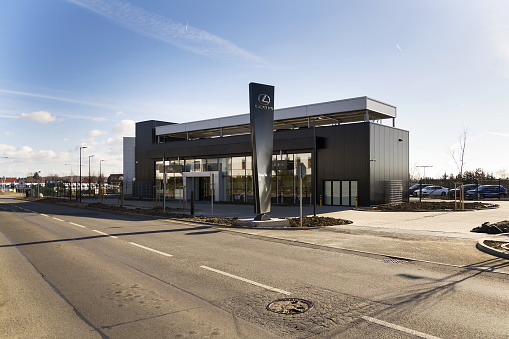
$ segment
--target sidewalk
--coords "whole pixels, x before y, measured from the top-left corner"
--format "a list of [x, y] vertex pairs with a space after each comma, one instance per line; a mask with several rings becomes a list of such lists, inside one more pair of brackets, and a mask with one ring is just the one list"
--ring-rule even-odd
[[[497, 251], [485, 244], [485, 240], [509, 241], [509, 235], [494, 236], [483, 233], [469, 232], [474, 228], [485, 222], [495, 222], [509, 219], [509, 201], [493, 201], [501, 207], [494, 209], [467, 211], [401, 212], [363, 211], [351, 207], [329, 206], [316, 206], [316, 215], [351, 220], [353, 224], [338, 226], [331, 226], [313, 230], [289, 229], [234, 228], [233, 231], [281, 240], [294, 241], [321, 246], [393, 255], [430, 261], [443, 261], [455, 265], [469, 265], [479, 258], [477, 247], [484, 252], [504, 258], [503, 252]], [[195, 214], [208, 216], [252, 219], [255, 214], [252, 205], [237, 205], [199, 201], [195, 203]], [[272, 205], [270, 217], [299, 217], [299, 206], [286, 206]], [[124, 200], [124, 206], [154, 208], [154, 201]], [[184, 206], [179, 202], [166, 201], [165, 205], [168, 210], [179, 209]], [[438, 249], [443, 252], [444, 247], [459, 248], [448, 253], [448, 257], [437, 257]], [[303, 215], [314, 215], [313, 206], [303, 206]], [[102, 203], [119, 205], [118, 199], [106, 198]], [[97, 198], [82, 198], [82, 202], [97, 202]], [[366, 248], [366, 241], [370, 241], [370, 247]]]
[[19, 251], [16, 247], [12, 246], [8, 239], [0, 231], [0, 270], [1, 274], [0, 279], [0, 337], [5, 338], [64, 338], [68, 337], [85, 338], [102, 338], [99, 334], [79, 317], [74, 310], [41, 276], [36, 270]]

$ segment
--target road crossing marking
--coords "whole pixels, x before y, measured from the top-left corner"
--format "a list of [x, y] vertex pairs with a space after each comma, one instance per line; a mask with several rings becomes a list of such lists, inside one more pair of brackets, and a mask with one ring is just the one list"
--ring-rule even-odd
[[92, 230], [92, 231], [100, 234], [105, 235], [112, 238], [118, 238], [118, 237], [111, 235], [107, 233], [96, 230]]
[[144, 246], [133, 242], [129, 242], [129, 244], [139, 247], [143, 249], [151, 251], [155, 253], [169, 257], [172, 257], [173, 255], [160, 251]]
[[200, 267], [220, 274], [239, 280], [262, 288], [280, 293], [287, 295], [291, 295], [293, 293], [279, 289], [266, 285], [257, 282], [238, 276], [206, 266], [200, 266]]
[[413, 335], [414, 336], [426, 339], [439, 339], [441, 338], [435, 336], [424, 333], [417, 331], [404, 327], [394, 324], [377, 319], [366, 316], [364, 316], [361, 318], [367, 321], [402, 332]]

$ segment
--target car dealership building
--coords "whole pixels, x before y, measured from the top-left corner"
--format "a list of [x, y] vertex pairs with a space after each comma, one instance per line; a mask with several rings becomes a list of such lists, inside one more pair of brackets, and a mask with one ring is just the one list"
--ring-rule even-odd
[[[366, 206], [408, 200], [402, 187], [409, 187], [409, 132], [395, 127], [396, 107], [367, 97], [355, 98], [274, 110], [274, 130], [272, 184], [272, 204], [299, 204], [300, 186], [296, 170], [299, 162], [307, 166], [302, 188], [303, 203], [345, 206]], [[164, 191], [167, 199], [190, 200], [192, 193], [194, 200], [210, 200], [226, 202], [253, 203], [253, 183], [251, 163], [252, 155], [249, 113], [219, 118], [178, 124], [151, 120], [136, 123], [136, 138], [124, 138], [124, 186], [132, 187], [132, 195], [136, 197], [161, 199]]]

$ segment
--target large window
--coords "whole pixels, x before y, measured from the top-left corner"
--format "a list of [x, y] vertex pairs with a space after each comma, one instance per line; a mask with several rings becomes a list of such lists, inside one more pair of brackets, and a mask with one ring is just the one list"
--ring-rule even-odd
[[[181, 160], [173, 159], [165, 161], [165, 165], [181, 165], [184, 173], [166, 173], [166, 199], [183, 199], [185, 187], [184, 179], [186, 176], [185, 172], [221, 172], [220, 187], [215, 188], [220, 190], [219, 196], [222, 201], [249, 203], [254, 201], [253, 191], [252, 160], [251, 156], [240, 156], [236, 157], [208, 158], [196, 158]], [[274, 155], [272, 160], [287, 160], [288, 167], [272, 171], [272, 187], [271, 194], [273, 203], [290, 204], [297, 204], [300, 196], [300, 180], [296, 175], [296, 166], [302, 162], [307, 166], [307, 175], [302, 181], [302, 194], [304, 203], [312, 203], [312, 166], [311, 153], [292, 154]], [[163, 177], [165, 172], [162, 161], [155, 161], [156, 187], [159, 197], [163, 197], [164, 186]], [[199, 186], [207, 186], [206, 179], [199, 179], [194, 175], [194, 182], [201, 180]], [[208, 194], [204, 190], [204, 196]], [[189, 175], [187, 181], [191, 180]]]
[[[179, 165], [184, 166], [184, 160], [179, 160], [181, 161], [175, 160], [170, 161], [166, 160], [164, 164], [166, 167], [166, 171], [163, 165], [162, 161], [156, 161], [155, 165], [156, 165], [155, 171], [156, 173], [156, 190], [158, 198], [162, 198], [165, 191], [167, 199], [183, 199], [183, 180], [182, 173], [177, 172], [173, 171], [169, 171], [170, 165]], [[165, 188], [164, 181], [164, 177], [166, 174], [166, 190], [163, 189]]]

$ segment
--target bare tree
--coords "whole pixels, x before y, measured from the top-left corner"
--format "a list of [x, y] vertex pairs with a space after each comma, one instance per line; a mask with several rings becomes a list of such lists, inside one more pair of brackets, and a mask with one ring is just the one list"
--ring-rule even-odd
[[463, 178], [464, 169], [465, 163], [465, 152], [468, 132], [466, 127], [465, 127], [459, 137], [459, 148], [457, 149], [449, 149], [449, 153], [453, 159], [456, 165], [459, 172], [459, 178]]
[[507, 170], [503, 169], [502, 169], [498, 171], [497, 172], [497, 176], [501, 179], [509, 179], [509, 172]]

